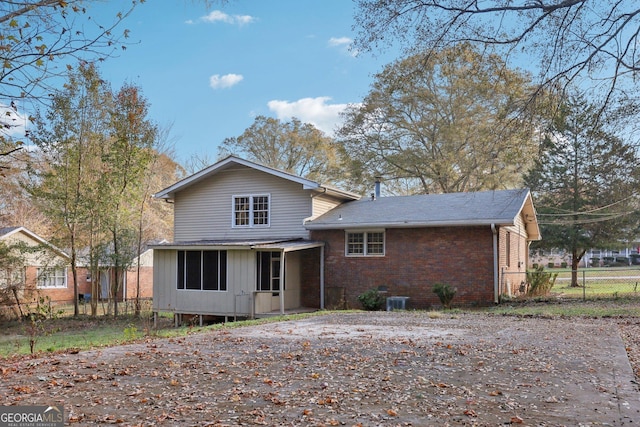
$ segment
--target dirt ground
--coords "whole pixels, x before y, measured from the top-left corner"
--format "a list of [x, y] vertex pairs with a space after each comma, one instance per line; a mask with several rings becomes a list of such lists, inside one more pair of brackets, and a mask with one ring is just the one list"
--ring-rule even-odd
[[462, 426], [640, 426], [640, 394], [637, 377], [640, 352], [640, 319], [543, 319], [480, 314], [433, 315], [411, 312], [330, 314], [299, 320], [219, 330], [175, 339], [156, 340], [72, 354], [59, 354], [10, 361], [1, 366], [0, 405], [64, 405], [69, 423], [77, 425], [116, 424], [131, 426]]

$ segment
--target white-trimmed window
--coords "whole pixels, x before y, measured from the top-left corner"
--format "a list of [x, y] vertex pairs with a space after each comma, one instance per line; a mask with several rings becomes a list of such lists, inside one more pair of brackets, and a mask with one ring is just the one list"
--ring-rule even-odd
[[233, 218], [232, 227], [268, 227], [270, 223], [270, 196], [267, 194], [262, 194], [258, 195], [233, 195]]
[[346, 232], [346, 246], [345, 250], [347, 256], [384, 256], [385, 252], [385, 231], [376, 230], [374, 231], [359, 231], [355, 232], [351, 231]]
[[37, 268], [37, 288], [67, 288], [67, 275], [66, 268]]

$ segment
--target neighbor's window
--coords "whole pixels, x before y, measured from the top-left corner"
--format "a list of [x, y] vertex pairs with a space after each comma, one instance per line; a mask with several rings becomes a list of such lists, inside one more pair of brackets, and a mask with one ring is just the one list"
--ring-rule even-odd
[[12, 268], [0, 269], [0, 288], [12, 287], [24, 284], [25, 282], [25, 268], [21, 267], [16, 268]]
[[37, 268], [37, 288], [67, 288], [67, 279], [66, 268]]
[[346, 255], [353, 256], [383, 256], [385, 247], [385, 235], [384, 231], [364, 231], [362, 232], [347, 232], [346, 241]]
[[260, 227], [269, 226], [269, 209], [270, 211], [269, 195], [244, 195], [240, 196], [233, 196], [233, 227]]
[[227, 291], [227, 251], [223, 250], [212, 250], [210, 251], [178, 251], [177, 280], [177, 289], [202, 290]]

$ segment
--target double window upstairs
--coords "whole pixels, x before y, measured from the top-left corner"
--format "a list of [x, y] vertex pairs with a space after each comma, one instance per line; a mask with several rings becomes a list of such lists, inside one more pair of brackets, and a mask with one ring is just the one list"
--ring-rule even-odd
[[270, 200], [271, 198], [269, 194], [257, 194], [255, 195], [236, 195], [232, 196], [232, 228], [245, 228], [270, 227]]

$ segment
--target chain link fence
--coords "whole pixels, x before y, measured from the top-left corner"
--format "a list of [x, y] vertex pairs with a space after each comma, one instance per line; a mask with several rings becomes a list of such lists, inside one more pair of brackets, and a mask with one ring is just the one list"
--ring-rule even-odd
[[[555, 281], [548, 295], [564, 298], [588, 299], [617, 298], [640, 298], [640, 267], [612, 267], [610, 268], [588, 268], [575, 271], [567, 269], [545, 269], [543, 272], [555, 276]], [[519, 285], [512, 296], [518, 297], [539, 296], [530, 294], [530, 276], [525, 279], [522, 273], [501, 272], [501, 289], [507, 289], [507, 283], [512, 283], [517, 281]]]

